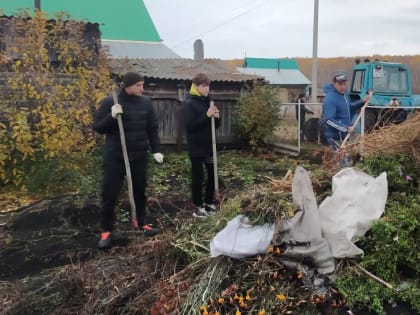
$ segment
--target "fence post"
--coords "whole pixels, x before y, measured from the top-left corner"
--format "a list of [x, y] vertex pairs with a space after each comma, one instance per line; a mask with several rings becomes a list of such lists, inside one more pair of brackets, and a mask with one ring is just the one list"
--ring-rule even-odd
[[301, 148], [301, 127], [300, 129], [301, 123], [301, 100], [299, 97], [298, 102], [298, 122], [297, 127], [298, 133], [297, 131], [298, 137], [298, 151], [300, 154]]
[[180, 152], [182, 148], [182, 139], [184, 132], [184, 127], [183, 108], [185, 100], [185, 96], [186, 92], [185, 88], [185, 84], [181, 83], [179, 84], [178, 85], [178, 99], [179, 103], [178, 120], [178, 129], [177, 134], [176, 149], [179, 153]]

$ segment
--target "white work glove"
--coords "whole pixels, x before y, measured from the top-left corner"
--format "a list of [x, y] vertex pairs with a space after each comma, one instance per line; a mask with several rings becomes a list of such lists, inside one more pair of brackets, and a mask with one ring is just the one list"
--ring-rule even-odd
[[219, 111], [217, 107], [215, 106], [210, 106], [207, 112], [207, 116], [210, 118], [212, 117], [219, 118]]
[[153, 157], [157, 163], [162, 163], [163, 161], [164, 156], [163, 155], [162, 153], [155, 153], [154, 152]]
[[114, 104], [111, 108], [111, 114], [114, 119], [116, 119], [119, 114], [120, 116], [123, 112], [122, 107], [120, 104]]

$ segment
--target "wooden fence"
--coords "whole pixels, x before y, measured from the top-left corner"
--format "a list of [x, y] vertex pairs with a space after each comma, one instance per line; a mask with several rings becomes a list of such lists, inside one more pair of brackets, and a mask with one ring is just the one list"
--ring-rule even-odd
[[[175, 145], [179, 148], [186, 144], [185, 131], [182, 112], [185, 98], [185, 91], [182, 90], [177, 93], [155, 93], [149, 96], [152, 100], [158, 118], [159, 126], [159, 134], [162, 145]], [[211, 93], [212, 98], [216, 105], [220, 109], [221, 124], [216, 133], [217, 137], [217, 141], [219, 145], [235, 145], [239, 143], [239, 139], [235, 136], [233, 128], [233, 111], [239, 97], [239, 93], [227, 92]]]

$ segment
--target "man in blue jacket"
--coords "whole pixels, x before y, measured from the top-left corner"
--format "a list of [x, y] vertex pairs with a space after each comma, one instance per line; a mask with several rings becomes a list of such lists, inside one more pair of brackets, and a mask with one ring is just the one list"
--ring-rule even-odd
[[347, 77], [346, 73], [339, 71], [334, 75], [332, 84], [333, 89], [328, 91], [325, 97], [323, 105], [323, 110], [324, 138], [327, 145], [331, 147], [334, 151], [339, 147], [342, 141], [348, 133], [354, 132], [354, 128], [351, 124], [352, 118], [352, 113], [370, 99], [370, 93], [363, 99], [351, 103], [349, 96], [346, 94], [347, 88]]

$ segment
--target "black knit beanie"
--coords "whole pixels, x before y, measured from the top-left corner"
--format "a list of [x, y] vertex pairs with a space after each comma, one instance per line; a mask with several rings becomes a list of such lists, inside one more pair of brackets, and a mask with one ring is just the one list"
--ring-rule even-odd
[[144, 81], [144, 78], [139, 74], [135, 72], [127, 72], [122, 78], [122, 83], [124, 88], [135, 84], [140, 81]]

